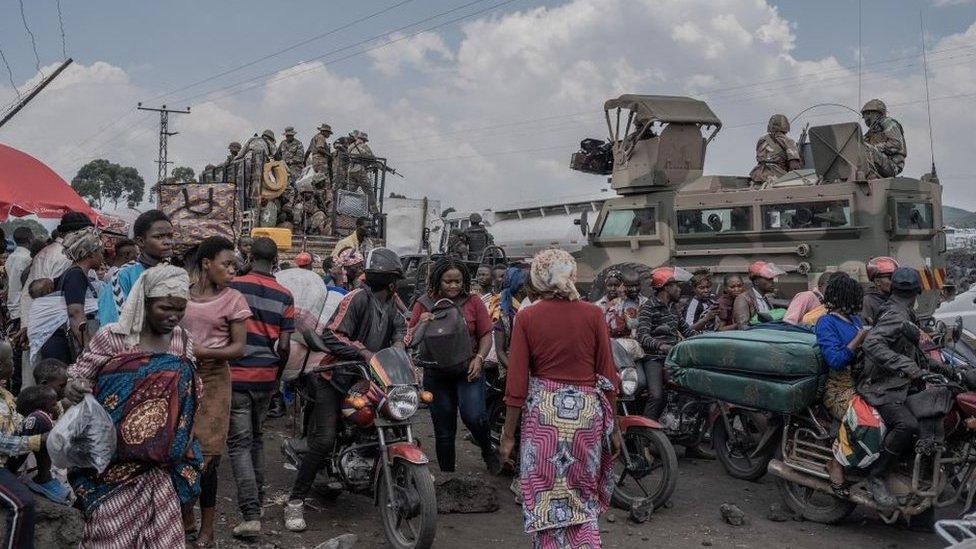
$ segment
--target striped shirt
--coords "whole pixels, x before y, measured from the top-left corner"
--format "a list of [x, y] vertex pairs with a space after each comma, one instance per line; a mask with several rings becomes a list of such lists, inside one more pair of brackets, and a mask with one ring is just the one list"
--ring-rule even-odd
[[244, 354], [241, 358], [230, 362], [232, 386], [234, 390], [274, 390], [280, 362], [276, 343], [283, 333], [295, 331], [295, 308], [292, 294], [271, 276], [253, 271], [245, 275], [236, 277], [229, 286], [239, 291], [245, 298], [252, 311], [252, 317], [246, 320], [246, 342]]

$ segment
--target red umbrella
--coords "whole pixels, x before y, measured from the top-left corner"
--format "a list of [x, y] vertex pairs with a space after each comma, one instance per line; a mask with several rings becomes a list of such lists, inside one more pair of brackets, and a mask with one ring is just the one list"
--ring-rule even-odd
[[0, 222], [6, 221], [10, 216], [19, 217], [33, 214], [40, 218], [59, 218], [68, 211], [82, 212], [97, 224], [99, 216], [63, 179], [47, 166], [35, 158], [19, 150], [0, 144]]

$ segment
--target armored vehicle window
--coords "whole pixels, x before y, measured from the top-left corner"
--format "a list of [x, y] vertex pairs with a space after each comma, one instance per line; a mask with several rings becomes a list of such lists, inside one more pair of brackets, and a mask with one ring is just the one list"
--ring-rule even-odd
[[682, 210], [677, 212], [678, 234], [721, 233], [752, 230], [752, 224], [751, 207], [746, 206], [711, 209]]
[[848, 201], [840, 200], [837, 201], [767, 205], [762, 207], [763, 229], [770, 230], [820, 229], [846, 227], [850, 225], [850, 206]]
[[897, 205], [897, 220], [898, 228], [902, 230], [929, 229], [934, 229], [933, 206], [929, 203], [922, 203], [900, 202]]
[[645, 208], [613, 210], [608, 213], [599, 236], [608, 237], [643, 236], [656, 234], [656, 212], [654, 206]]

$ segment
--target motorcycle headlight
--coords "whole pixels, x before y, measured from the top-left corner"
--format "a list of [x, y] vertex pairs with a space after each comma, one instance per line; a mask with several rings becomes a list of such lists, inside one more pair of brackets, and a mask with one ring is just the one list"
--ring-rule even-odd
[[389, 418], [399, 422], [408, 419], [416, 413], [419, 405], [419, 397], [416, 389], [408, 386], [400, 386], [398, 387], [393, 387], [388, 394], [383, 410]]
[[623, 396], [633, 396], [636, 392], [638, 385], [639, 378], [636, 369], [631, 367], [620, 370], [621, 389]]

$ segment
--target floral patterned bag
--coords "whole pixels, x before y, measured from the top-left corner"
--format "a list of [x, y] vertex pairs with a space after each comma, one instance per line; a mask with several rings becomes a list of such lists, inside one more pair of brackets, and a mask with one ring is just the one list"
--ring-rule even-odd
[[180, 255], [209, 236], [223, 236], [234, 243], [239, 223], [237, 212], [237, 185], [233, 183], [167, 183], [158, 186], [158, 206], [170, 219], [174, 227], [174, 255]]

